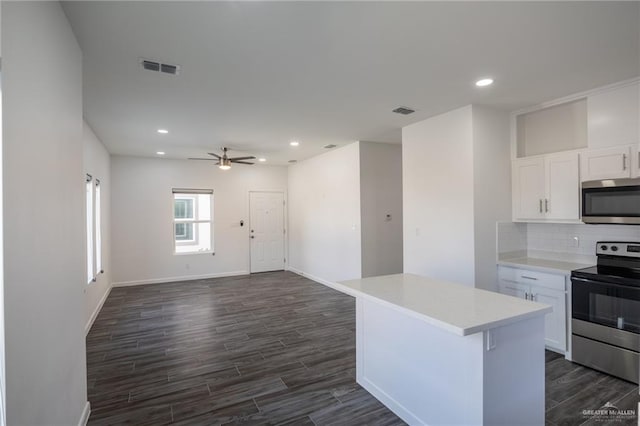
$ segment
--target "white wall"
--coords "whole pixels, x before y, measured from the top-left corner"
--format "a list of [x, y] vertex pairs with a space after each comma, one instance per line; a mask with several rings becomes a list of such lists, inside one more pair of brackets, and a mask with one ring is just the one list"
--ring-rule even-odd
[[88, 332], [111, 288], [111, 254], [110, 245], [111, 231], [110, 220], [111, 184], [110, 180], [111, 166], [109, 153], [88, 124], [84, 121], [83, 132], [84, 164], [84, 171], [100, 181], [101, 201], [101, 210], [100, 215], [101, 219], [102, 253], [102, 268], [105, 272], [96, 276], [96, 281], [85, 286], [86, 311], [85, 330]]
[[473, 169], [474, 183], [474, 226], [475, 248], [475, 287], [497, 291], [496, 248], [496, 222], [511, 220], [511, 189], [510, 124], [508, 113], [484, 107], [473, 105], [472, 109], [473, 121], [473, 135], [474, 157]]
[[86, 406], [86, 364], [84, 327], [85, 305], [83, 293], [85, 272], [84, 229], [84, 188], [82, 134], [82, 59], [80, 50], [59, 2], [2, 2], [3, 149], [4, 215], [4, 245], [11, 248], [4, 253], [5, 277], [6, 364], [6, 412], [8, 425], [77, 425]]
[[[360, 151], [360, 192], [361, 222], [362, 276], [366, 277], [401, 273], [403, 268], [402, 217], [402, 146], [397, 144], [366, 142], [361, 141], [359, 145]], [[391, 215], [390, 221], [386, 217], [387, 213]]]
[[289, 167], [289, 268], [296, 272], [300, 272], [319, 280], [333, 282], [361, 277], [361, 242], [359, 144], [353, 143], [299, 163]]
[[474, 187], [472, 128], [472, 106], [467, 106], [402, 128], [402, 137], [404, 244], [404, 272], [418, 274], [434, 278], [452, 281], [473, 286], [475, 274], [473, 197]]
[[511, 209], [509, 117], [507, 113], [480, 106], [470, 105], [403, 128], [404, 266], [404, 271], [492, 290], [496, 288], [496, 221], [510, 219]]
[[[145, 283], [249, 273], [250, 252], [249, 233], [249, 191], [281, 191], [287, 193], [287, 172], [285, 167], [256, 165], [250, 166], [237, 165], [228, 171], [222, 171], [210, 162], [113, 156], [111, 160], [111, 185], [112, 191], [111, 220], [113, 224], [111, 235], [113, 280], [114, 285]], [[173, 250], [173, 204], [172, 188], [214, 189], [214, 242], [215, 256], [208, 254], [174, 255]], [[239, 224], [242, 219], [246, 223], [243, 228]]]

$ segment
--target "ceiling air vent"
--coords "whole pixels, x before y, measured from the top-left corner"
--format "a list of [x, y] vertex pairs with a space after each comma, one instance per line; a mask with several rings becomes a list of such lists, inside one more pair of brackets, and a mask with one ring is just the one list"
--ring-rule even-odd
[[407, 107], [399, 107], [393, 110], [392, 111], [392, 112], [404, 115], [408, 115], [413, 113], [416, 111], [412, 109]]
[[297, 160], [289, 160], [288, 162], [294, 164], [292, 163], [297, 163]]
[[178, 72], [178, 67], [177, 65], [161, 64], [161, 72], [169, 74], [176, 75]]
[[338, 145], [332, 144], [327, 144], [329, 145], [325, 145], [323, 148], [327, 149], [331, 149], [336, 147]]
[[144, 59], [140, 59], [140, 63], [143, 69], [156, 72], [160, 72], [173, 75], [177, 75], [180, 69], [179, 65], [175, 65], [162, 63], [155, 61], [148, 60]]

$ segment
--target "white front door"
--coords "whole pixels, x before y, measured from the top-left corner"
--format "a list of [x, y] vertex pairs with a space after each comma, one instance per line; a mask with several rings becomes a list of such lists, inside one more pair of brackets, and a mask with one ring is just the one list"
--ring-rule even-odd
[[277, 192], [250, 192], [250, 219], [251, 273], [270, 271], [284, 270], [284, 194]]

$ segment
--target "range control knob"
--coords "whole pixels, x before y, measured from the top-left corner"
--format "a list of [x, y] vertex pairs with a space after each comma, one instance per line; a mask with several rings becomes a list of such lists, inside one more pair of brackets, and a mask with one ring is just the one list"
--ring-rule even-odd
[[615, 252], [616, 250], [617, 252], [618, 248], [617, 246], [613, 246], [612, 245], [611, 250]]
[[602, 251], [605, 251], [609, 248], [605, 245], [601, 245], [600, 248]]

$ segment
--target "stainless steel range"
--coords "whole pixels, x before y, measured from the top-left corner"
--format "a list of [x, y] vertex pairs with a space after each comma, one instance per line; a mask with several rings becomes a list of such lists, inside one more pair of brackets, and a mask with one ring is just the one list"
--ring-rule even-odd
[[596, 244], [597, 266], [576, 270], [571, 273], [572, 289], [572, 357], [574, 362], [602, 371], [635, 383], [640, 382], [640, 242], [617, 242], [603, 241]]

